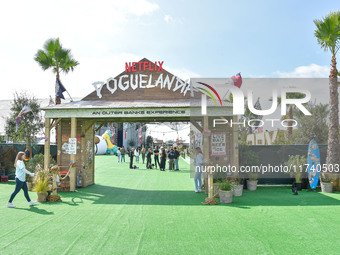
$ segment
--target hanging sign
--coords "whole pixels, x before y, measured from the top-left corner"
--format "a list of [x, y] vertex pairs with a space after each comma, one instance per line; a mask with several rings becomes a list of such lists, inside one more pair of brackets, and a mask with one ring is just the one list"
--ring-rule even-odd
[[68, 154], [72, 155], [76, 155], [77, 147], [77, 138], [69, 138], [68, 149]]
[[227, 155], [226, 148], [226, 134], [224, 133], [212, 133], [211, 136], [211, 156], [223, 156]]

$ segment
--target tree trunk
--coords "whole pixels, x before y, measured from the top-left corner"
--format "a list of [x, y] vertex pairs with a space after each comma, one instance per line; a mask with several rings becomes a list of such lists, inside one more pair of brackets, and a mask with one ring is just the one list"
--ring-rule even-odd
[[[61, 100], [60, 97], [57, 96], [57, 93], [59, 88], [56, 86], [55, 87], [55, 103], [57, 104], [61, 104]], [[59, 71], [57, 71], [56, 78], [60, 79], [59, 76]]]
[[289, 106], [288, 117], [289, 121], [288, 122], [288, 129], [287, 127], [288, 135], [288, 140], [290, 141], [292, 137], [293, 127], [292, 128], [293, 122], [294, 121], [290, 121], [293, 119], [293, 109], [292, 105]]
[[336, 66], [336, 59], [335, 55], [332, 55], [331, 70], [329, 78], [330, 90], [329, 115], [329, 121], [328, 126], [329, 124], [328, 142], [327, 157], [326, 164], [335, 164], [339, 163], [340, 159], [339, 132], [339, 108], [338, 91], [337, 76], [338, 72]]

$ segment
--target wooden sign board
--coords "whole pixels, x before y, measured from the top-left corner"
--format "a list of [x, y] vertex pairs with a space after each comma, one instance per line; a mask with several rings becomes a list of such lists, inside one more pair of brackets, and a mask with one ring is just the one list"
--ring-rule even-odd
[[227, 155], [226, 146], [226, 134], [224, 133], [212, 133], [211, 136], [211, 156], [223, 156]]

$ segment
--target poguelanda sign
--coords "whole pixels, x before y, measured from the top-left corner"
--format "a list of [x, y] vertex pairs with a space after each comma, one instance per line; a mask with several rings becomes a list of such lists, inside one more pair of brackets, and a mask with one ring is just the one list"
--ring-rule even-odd
[[153, 63], [150, 61], [140, 61], [138, 62], [129, 62], [125, 63], [125, 73], [117, 78], [113, 78], [111, 77], [106, 80], [106, 82], [100, 81], [92, 83], [99, 98], [103, 98], [101, 92], [105, 84], [108, 91], [113, 94], [119, 90], [123, 91], [127, 91], [129, 89], [135, 90], [138, 89], [149, 89], [159, 87], [160, 89], [164, 89], [175, 92], [178, 91], [184, 96], [190, 91], [190, 85], [176, 76], [172, 75], [163, 71], [163, 61], [157, 61]]

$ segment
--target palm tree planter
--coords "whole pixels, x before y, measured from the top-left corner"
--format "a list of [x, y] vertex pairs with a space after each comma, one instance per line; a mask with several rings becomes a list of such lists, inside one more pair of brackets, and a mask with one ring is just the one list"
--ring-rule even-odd
[[220, 184], [219, 195], [220, 199], [220, 203], [232, 203], [233, 194], [232, 185], [229, 180], [226, 180]]
[[326, 174], [322, 174], [320, 182], [321, 184], [321, 189], [322, 193], [332, 193], [333, 191], [333, 182], [331, 182], [329, 178]]
[[250, 174], [250, 176], [248, 180], [247, 181], [247, 189], [250, 191], [255, 191], [257, 189], [257, 185], [258, 181], [257, 178], [258, 178], [256, 174]]
[[239, 184], [235, 185], [233, 187], [233, 196], [242, 196], [243, 192], [243, 185]]
[[236, 179], [233, 183], [233, 189], [232, 187], [233, 192], [233, 196], [242, 196], [243, 192], [243, 186], [245, 185], [241, 184], [241, 180], [240, 179]]

